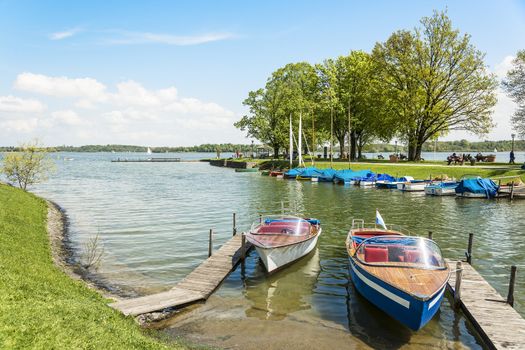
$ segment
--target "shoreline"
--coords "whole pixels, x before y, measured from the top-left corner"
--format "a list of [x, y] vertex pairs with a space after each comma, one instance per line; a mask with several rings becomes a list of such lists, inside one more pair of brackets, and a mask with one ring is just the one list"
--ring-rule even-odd
[[[47, 230], [53, 264], [69, 277], [74, 280], [79, 281], [105, 298], [113, 300], [112, 302], [120, 301], [133, 296], [132, 294], [113, 287], [101, 279], [97, 279], [97, 273], [90, 272], [74, 263], [74, 253], [69, 236], [69, 220], [64, 208], [52, 201], [39, 196], [36, 196], [46, 201], [48, 210], [47, 215]], [[161, 329], [161, 321], [165, 321], [176, 316], [185, 310], [171, 309], [167, 309], [161, 311], [142, 314], [133, 319], [143, 328]], [[111, 306], [105, 305], [109, 308]]]
[[69, 219], [64, 209], [56, 203], [50, 200], [41, 197], [47, 204], [48, 209], [47, 218], [47, 229], [50, 245], [51, 255], [54, 265], [58, 267], [61, 271], [74, 280], [81, 281], [89, 288], [94, 290], [106, 298], [118, 301], [123, 299], [123, 295], [115, 294], [107, 284], [93, 278], [93, 275], [73, 263], [74, 258], [73, 256], [74, 252], [71, 246], [71, 242], [69, 238]]

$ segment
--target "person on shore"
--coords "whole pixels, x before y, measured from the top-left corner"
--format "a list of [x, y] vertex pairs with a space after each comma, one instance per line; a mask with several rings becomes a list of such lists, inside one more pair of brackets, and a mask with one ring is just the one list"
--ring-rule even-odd
[[513, 150], [511, 150], [510, 155], [510, 159], [509, 164], [515, 164], [515, 155]]

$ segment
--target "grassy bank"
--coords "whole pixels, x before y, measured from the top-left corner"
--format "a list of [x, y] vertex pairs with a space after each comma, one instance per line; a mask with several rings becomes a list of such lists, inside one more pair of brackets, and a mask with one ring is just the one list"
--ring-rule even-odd
[[183, 348], [177, 344], [168, 344], [142, 331], [132, 318], [127, 318], [106, 306], [108, 301], [96, 292], [86, 287], [82, 282], [73, 280], [57, 268], [52, 261], [46, 226], [47, 206], [45, 201], [29, 193], [0, 184], [0, 349], [32, 348], [53, 349], [154, 349]]

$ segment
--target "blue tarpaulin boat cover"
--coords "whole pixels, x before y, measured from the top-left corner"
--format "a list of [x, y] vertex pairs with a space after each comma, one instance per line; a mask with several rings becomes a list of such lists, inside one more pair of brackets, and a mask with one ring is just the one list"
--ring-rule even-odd
[[299, 167], [297, 168], [291, 169], [283, 174], [286, 176], [291, 177], [295, 177], [301, 174], [301, 172], [305, 170], [305, 168]]
[[322, 175], [322, 171], [314, 167], [306, 167], [308, 168], [304, 168], [297, 176], [306, 177], [306, 178], [310, 177], [317, 177]]
[[338, 181], [348, 182], [359, 179], [368, 178], [374, 175], [374, 173], [369, 170], [366, 170], [354, 171], [350, 169], [345, 169], [347, 170], [341, 170], [336, 172], [335, 177]]
[[396, 181], [396, 178], [387, 174], [377, 174], [376, 179], [376, 181], [386, 181], [391, 182]]
[[485, 194], [487, 198], [491, 198], [495, 197], [496, 193], [497, 193], [498, 187], [491, 179], [486, 179], [479, 177], [473, 178], [465, 179], [461, 180], [459, 184], [455, 189], [456, 193], [462, 193], [467, 192], [474, 193]]
[[319, 180], [320, 181], [324, 181], [329, 182], [333, 181], [336, 173], [336, 170], [329, 168], [328, 169], [324, 169], [320, 170], [321, 174], [321, 175], [318, 176]]

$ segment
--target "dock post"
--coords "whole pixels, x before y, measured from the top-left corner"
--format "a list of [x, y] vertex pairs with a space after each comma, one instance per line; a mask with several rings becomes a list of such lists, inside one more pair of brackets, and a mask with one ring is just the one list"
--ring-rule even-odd
[[468, 248], [467, 247], [466, 258], [466, 262], [469, 264], [471, 264], [472, 259], [472, 255], [473, 237], [473, 233], [469, 233]]
[[510, 195], [510, 200], [514, 199], [513, 198], [514, 192], [514, 182], [513, 180], [511, 184]]
[[461, 300], [461, 291], [462, 271], [462, 265], [461, 261], [458, 261], [456, 265], [456, 276], [454, 294], [454, 307], [457, 308], [459, 307], [459, 304]]
[[433, 233], [434, 232], [430, 231], [428, 233], [428, 239], [432, 240], [433, 238]]
[[233, 229], [232, 236], [235, 236], [237, 232], [236, 223], [236, 214], [234, 211], [233, 216]]
[[209, 232], [209, 240], [208, 253], [208, 257], [210, 257], [212, 256], [213, 244], [212, 237], [213, 233], [213, 229], [210, 229]]
[[262, 223], [262, 214], [259, 214], [259, 222]]
[[517, 267], [514, 265], [512, 265], [511, 268], [511, 272], [509, 284], [508, 294], [507, 299], [507, 303], [511, 306], [513, 307], [514, 303], [514, 289], [515, 285], [516, 273]]
[[243, 261], [244, 262], [246, 254], [246, 240], [245, 235], [246, 234], [242, 233], [241, 240], [241, 261]]

